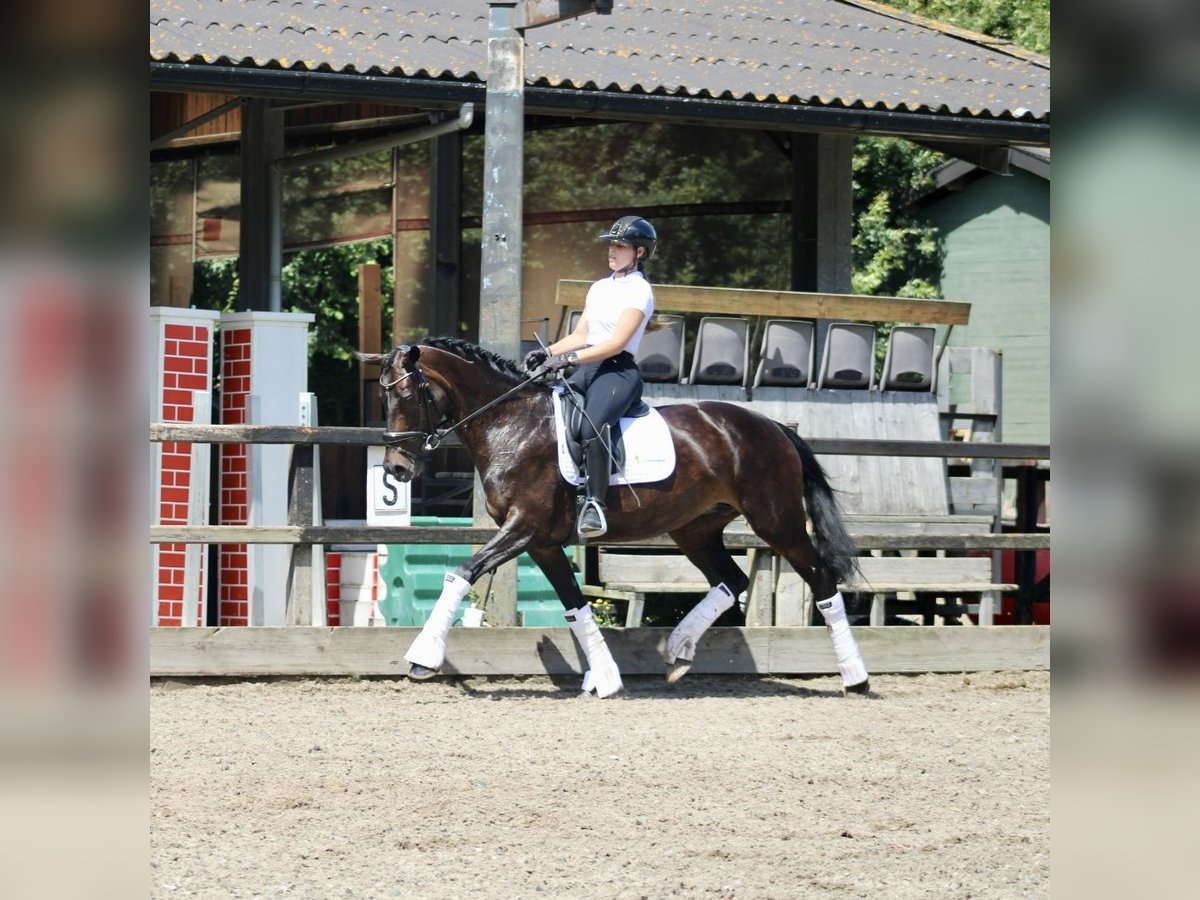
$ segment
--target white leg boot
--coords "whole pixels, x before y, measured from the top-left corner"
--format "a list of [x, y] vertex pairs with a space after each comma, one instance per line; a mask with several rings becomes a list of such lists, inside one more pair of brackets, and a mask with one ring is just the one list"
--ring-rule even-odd
[[584, 674], [582, 690], [586, 693], [593, 691], [602, 699], [622, 691], [623, 685], [619, 671], [601, 632], [595, 621], [591, 606], [584, 607], [566, 612], [565, 617], [573, 633], [585, 652], [588, 663], [588, 669]]
[[694, 657], [696, 645], [703, 634], [719, 616], [733, 605], [736, 596], [722, 583], [710, 589], [706, 595], [685, 617], [676, 627], [668, 638], [664, 655], [665, 662], [669, 665], [675, 664], [677, 660], [691, 661]]
[[858, 693], [866, 693], [868, 689], [868, 674], [862, 657], [850, 629], [846, 615], [842, 595], [837, 591], [833, 597], [818, 602], [817, 607], [822, 613], [830, 633], [837, 658], [838, 666], [846, 690]]
[[437, 671], [442, 667], [445, 655], [445, 640], [462, 601], [470, 589], [470, 583], [451, 572], [445, 576], [443, 589], [429, 617], [404, 657], [409, 663]]

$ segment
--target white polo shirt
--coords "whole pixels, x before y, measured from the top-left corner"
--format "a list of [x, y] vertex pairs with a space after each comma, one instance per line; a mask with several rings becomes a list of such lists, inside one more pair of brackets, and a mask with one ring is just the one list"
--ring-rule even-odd
[[621, 277], [615, 273], [592, 284], [585, 299], [585, 313], [588, 323], [587, 346], [592, 346], [612, 337], [619, 319], [624, 310], [632, 308], [644, 313], [642, 322], [625, 348], [630, 353], [636, 353], [645, 330], [654, 311], [654, 299], [651, 286], [642, 273], [636, 270]]

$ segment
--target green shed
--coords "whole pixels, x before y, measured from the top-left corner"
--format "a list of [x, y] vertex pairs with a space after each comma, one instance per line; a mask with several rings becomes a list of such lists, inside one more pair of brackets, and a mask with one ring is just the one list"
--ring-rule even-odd
[[941, 285], [943, 297], [971, 302], [971, 324], [953, 329], [950, 345], [995, 348], [1002, 351], [1001, 432], [1004, 441], [1042, 443], [1050, 442], [1050, 150], [1037, 148], [1013, 148], [1008, 175], [995, 174], [961, 160], [948, 161], [933, 172], [934, 188], [910, 202], [909, 210], [938, 228], [943, 240], [944, 260]]

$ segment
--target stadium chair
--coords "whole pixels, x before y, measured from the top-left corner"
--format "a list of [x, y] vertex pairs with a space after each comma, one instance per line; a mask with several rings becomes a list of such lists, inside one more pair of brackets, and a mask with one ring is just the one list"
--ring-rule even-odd
[[815, 356], [814, 327], [812, 322], [791, 320], [769, 319], [765, 324], [760, 359], [752, 386], [788, 386], [805, 387], [812, 381]]
[[655, 315], [650, 327], [644, 333], [635, 357], [643, 380], [647, 382], [678, 382], [682, 371], [684, 346], [684, 318], [679, 315], [661, 314]]
[[873, 383], [874, 363], [874, 348], [876, 329], [874, 325], [865, 323], [833, 322], [828, 327], [817, 388], [870, 389]]
[[895, 326], [889, 337], [880, 386], [880, 390], [897, 391], [919, 391], [928, 392], [933, 390], [935, 375], [934, 361], [935, 351], [935, 328], [930, 326]]
[[699, 324], [688, 384], [746, 385], [749, 359], [749, 319], [737, 317], [703, 317]]

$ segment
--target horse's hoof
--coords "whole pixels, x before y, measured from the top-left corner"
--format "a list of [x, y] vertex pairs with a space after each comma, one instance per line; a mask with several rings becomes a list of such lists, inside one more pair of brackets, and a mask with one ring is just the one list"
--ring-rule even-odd
[[693, 664], [693, 660], [679, 660], [669, 665], [666, 674], [666, 680], [668, 684], [674, 684], [684, 677], [690, 670]]
[[844, 686], [844, 695], [855, 694], [865, 695], [869, 693], [869, 679], [868, 679], [854, 685]]
[[409, 678], [416, 681], [423, 681], [431, 679], [435, 677], [439, 674], [439, 670], [430, 668], [415, 663], [410, 665], [410, 669], [408, 673]]

